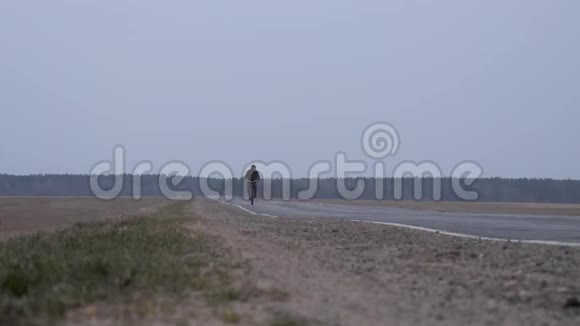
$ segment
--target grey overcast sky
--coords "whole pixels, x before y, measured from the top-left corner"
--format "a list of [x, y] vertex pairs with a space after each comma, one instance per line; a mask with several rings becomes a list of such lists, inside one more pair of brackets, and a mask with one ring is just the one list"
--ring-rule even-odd
[[401, 136], [400, 153], [386, 161], [389, 167], [402, 160], [431, 160], [439, 163], [446, 174], [461, 160], [475, 160], [485, 168], [485, 176], [580, 178], [579, 122], [580, 118], [580, 0], [343, 1], [339, 0], [249, 1], [54, 0], [48, 1], [4, 0], [0, 4], [0, 172], [20, 174], [39, 173], [87, 173], [96, 162], [110, 158], [114, 144], [125, 145], [129, 163], [150, 159], [158, 167], [168, 160], [182, 160], [190, 165], [194, 175], [207, 160], [223, 160], [239, 171], [250, 160], [282, 160], [291, 166], [295, 176], [303, 176], [313, 161], [332, 159], [336, 151], [345, 151], [350, 159], [365, 159], [359, 143], [363, 127], [375, 121], [387, 121], [396, 126]]

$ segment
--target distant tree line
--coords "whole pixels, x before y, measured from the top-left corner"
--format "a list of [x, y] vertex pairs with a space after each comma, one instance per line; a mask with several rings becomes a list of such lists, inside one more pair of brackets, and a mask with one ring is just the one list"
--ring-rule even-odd
[[[580, 180], [484, 178], [475, 180], [471, 185], [466, 185], [464, 180], [455, 180], [461, 182], [464, 188], [479, 193], [478, 201], [493, 202], [531, 202], [554, 203], [580, 203]], [[93, 196], [90, 185], [90, 175], [53, 175], [49, 174], [22, 176], [0, 174], [0, 196]], [[399, 179], [387, 178], [382, 179], [370, 178], [348, 178], [344, 180], [348, 189], [353, 189], [359, 179], [364, 181], [365, 188], [359, 199], [376, 199], [376, 183], [382, 183], [383, 194], [380, 198], [384, 200], [399, 199], [395, 197], [396, 190], [400, 182], [400, 199], [405, 200], [412, 200], [417, 182], [423, 186], [421, 200], [433, 200], [433, 186], [440, 184], [436, 189], [440, 189], [441, 200], [450, 201], [463, 201], [456, 193], [452, 185], [454, 180], [450, 178], [435, 179], [431, 178], [416, 179], [410, 178]], [[232, 184], [233, 196], [241, 196], [244, 191], [244, 181], [238, 178], [229, 180], [217, 179], [201, 179], [197, 177], [186, 177], [177, 186], [173, 186], [171, 178], [167, 180], [158, 175], [135, 176], [126, 174], [122, 176], [123, 184], [119, 196], [132, 196], [135, 178], [140, 178], [140, 191], [143, 196], [157, 196], [162, 195], [160, 183], [165, 182], [172, 191], [190, 191], [196, 196], [203, 195], [199, 184], [208, 184], [210, 188], [221, 194], [226, 193], [226, 184]], [[283, 194], [283, 183], [289, 185], [289, 193], [292, 198], [297, 198], [299, 193], [307, 189], [312, 180], [303, 178], [289, 180], [271, 179], [271, 197], [280, 199]], [[341, 198], [335, 178], [317, 179], [318, 189], [314, 197], [319, 198]], [[111, 188], [115, 181], [115, 176], [101, 176], [98, 183], [105, 189]], [[260, 188], [266, 183], [262, 180]], [[258, 193], [263, 195], [263, 188]]]

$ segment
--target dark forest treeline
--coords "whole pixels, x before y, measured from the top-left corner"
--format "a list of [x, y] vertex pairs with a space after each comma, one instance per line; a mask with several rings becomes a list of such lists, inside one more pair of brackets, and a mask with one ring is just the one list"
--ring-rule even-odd
[[[580, 180], [526, 179], [483, 178], [476, 180], [466, 189], [476, 191], [479, 195], [478, 201], [499, 202], [540, 202], [563, 203], [580, 203]], [[0, 178], [0, 196], [93, 196], [90, 186], [88, 175], [41, 175], [17, 176], [2, 174]], [[394, 199], [395, 180], [391, 178], [379, 179], [371, 178], [346, 179], [346, 184], [351, 188], [358, 179], [365, 181], [365, 189], [360, 199], [375, 199], [375, 183], [382, 181], [384, 189], [382, 199], [389, 200]], [[186, 177], [177, 187], [169, 186], [172, 190], [190, 191], [195, 195], [202, 195], [199, 183], [209, 181], [211, 188], [220, 192], [224, 192], [225, 181], [218, 179], [205, 180], [198, 177]], [[162, 194], [159, 184], [165, 180], [157, 175], [142, 175], [141, 180], [141, 193], [145, 196], [156, 196]], [[337, 180], [332, 178], [318, 179], [318, 190], [315, 197], [320, 198], [341, 198], [337, 188]], [[461, 200], [453, 191], [451, 178], [441, 178], [441, 200], [454, 201]], [[289, 181], [291, 197], [297, 197], [298, 193], [308, 188], [310, 180], [306, 179], [293, 179]], [[402, 181], [402, 199], [408, 200], [413, 198], [415, 179], [405, 177]], [[133, 175], [123, 175], [123, 187], [120, 196], [129, 196], [133, 195]], [[420, 181], [423, 185], [423, 200], [433, 200], [432, 192], [434, 179], [426, 178]], [[282, 196], [282, 179], [273, 179], [271, 188], [272, 197], [277, 198]], [[233, 179], [233, 194], [239, 197], [243, 192], [243, 181], [239, 179]], [[114, 176], [102, 176], [99, 180], [103, 188], [108, 189], [113, 185]]]

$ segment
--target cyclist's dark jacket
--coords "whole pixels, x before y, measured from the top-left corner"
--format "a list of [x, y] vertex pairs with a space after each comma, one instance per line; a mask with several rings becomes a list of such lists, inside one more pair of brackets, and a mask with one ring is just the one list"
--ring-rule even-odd
[[257, 170], [255, 171], [251, 174], [250, 181], [253, 182], [260, 180], [260, 176], [258, 171]]
[[261, 179], [258, 171], [256, 170], [251, 170], [251, 169], [247, 171], [244, 178], [249, 181], [251, 182], [255, 182]]

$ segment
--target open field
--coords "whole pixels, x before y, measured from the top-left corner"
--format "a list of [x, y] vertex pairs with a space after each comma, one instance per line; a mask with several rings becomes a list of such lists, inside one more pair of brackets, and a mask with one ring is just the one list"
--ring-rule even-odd
[[[577, 325], [580, 321], [580, 248], [488, 241], [460, 238], [396, 227], [353, 222], [334, 218], [276, 218], [254, 215], [237, 207], [206, 199], [198, 198], [191, 202], [174, 202], [157, 211], [154, 203], [141, 213], [106, 219], [98, 216], [104, 209], [93, 206], [89, 210], [96, 215], [92, 222], [75, 224], [69, 228], [14, 237], [0, 241], [0, 324], [45, 325], [61, 321], [66, 325], [287, 325]], [[133, 204], [118, 203], [118, 214], [125, 214]], [[79, 209], [80, 202], [70, 199], [59, 204]], [[71, 220], [83, 221], [81, 217], [68, 210]], [[29, 209], [29, 216], [39, 216]]]
[[[53, 325], [64, 320], [67, 325], [89, 324], [97, 311], [99, 324], [129, 323], [136, 316], [156, 316], [164, 318], [160, 311], [171, 310], [187, 297], [187, 302], [197, 304], [199, 308], [194, 310], [198, 319], [203, 311], [212, 316], [213, 309], [218, 309], [239, 295], [230, 286], [231, 282], [228, 274], [232, 269], [228, 264], [224, 254], [217, 254], [211, 239], [189, 228], [196, 220], [191, 216], [191, 202], [173, 202], [157, 213], [81, 223], [69, 228], [15, 237], [0, 242], [0, 325]], [[189, 319], [191, 310], [186, 310], [183, 315]], [[179, 319], [170, 322], [174, 326]], [[200, 297], [190, 298], [193, 294]]]
[[145, 197], [138, 201], [127, 198], [122, 198], [106, 201], [91, 197], [0, 197], [0, 239], [12, 235], [50, 229], [60, 226], [110, 217], [119, 217], [123, 215], [141, 214], [153, 211], [167, 201], [160, 197]]
[[389, 201], [367, 200], [351, 200], [329, 199], [315, 199], [314, 201], [325, 203], [360, 205], [368, 205], [383, 206], [397, 208], [410, 209], [429, 210], [441, 212], [469, 213], [482, 214], [515, 214], [538, 215], [552, 215], [575, 216], [580, 216], [580, 204], [563, 204], [541, 203], [523, 203], [501, 202], [461, 202], [439, 201]]

